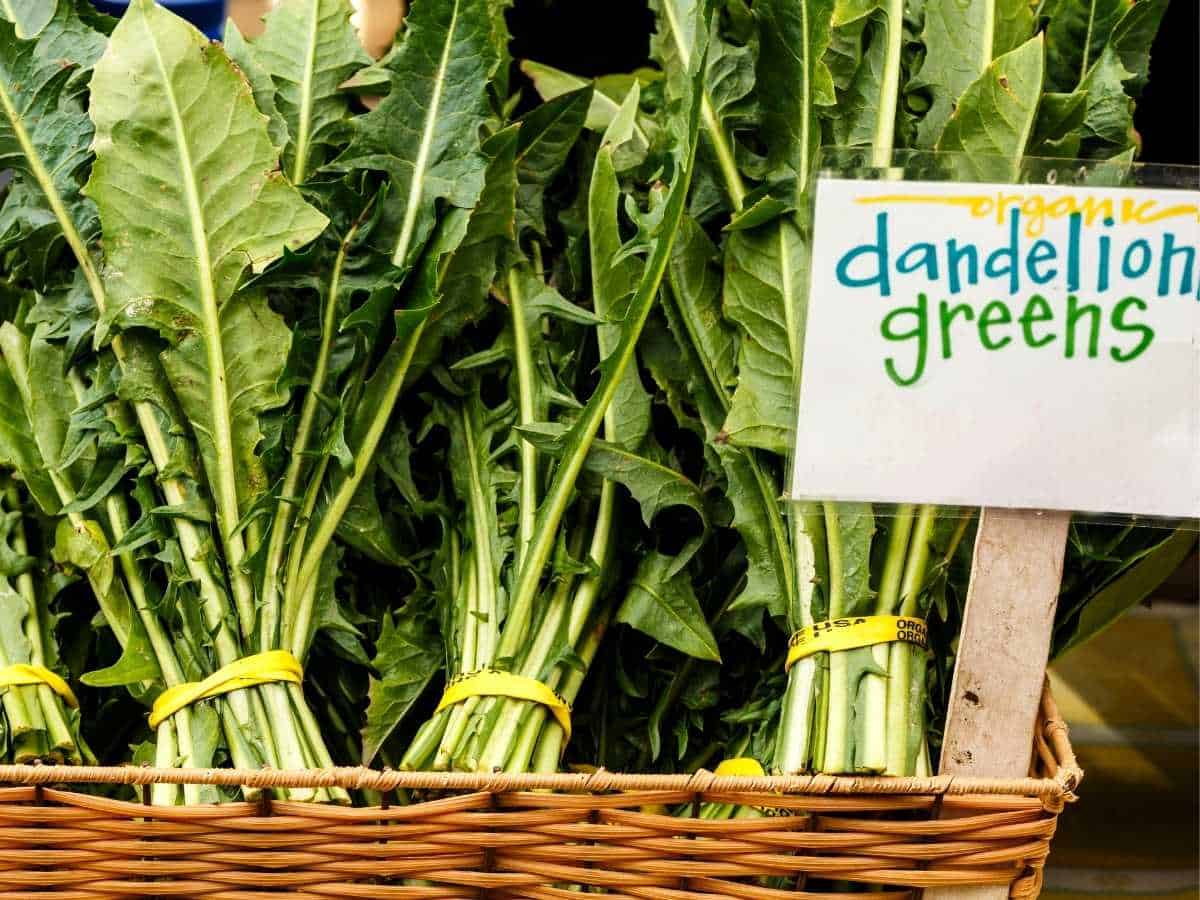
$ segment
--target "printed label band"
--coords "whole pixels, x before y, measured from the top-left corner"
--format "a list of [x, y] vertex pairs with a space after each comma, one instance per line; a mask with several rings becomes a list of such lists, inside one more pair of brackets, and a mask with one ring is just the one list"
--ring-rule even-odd
[[814, 623], [795, 632], [790, 639], [785, 669], [789, 669], [795, 662], [819, 652], [832, 652], [894, 642], [911, 643], [925, 650], [928, 645], [928, 632], [926, 622], [921, 618], [887, 615], [866, 616], [841, 618]]

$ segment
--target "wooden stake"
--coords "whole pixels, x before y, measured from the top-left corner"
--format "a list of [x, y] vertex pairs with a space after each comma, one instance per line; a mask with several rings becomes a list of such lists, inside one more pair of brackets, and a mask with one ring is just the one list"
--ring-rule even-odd
[[[1019, 778], [1028, 774], [1035, 727], [1062, 575], [1070, 513], [985, 509], [981, 513], [939, 768], [941, 774]], [[927, 900], [1005, 900], [1007, 886], [927, 889]]]

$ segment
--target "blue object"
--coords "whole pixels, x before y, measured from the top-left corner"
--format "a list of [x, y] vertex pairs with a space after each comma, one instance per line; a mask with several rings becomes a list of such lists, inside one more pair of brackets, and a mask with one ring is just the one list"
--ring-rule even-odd
[[[212, 39], [220, 39], [225, 21], [225, 0], [158, 0], [161, 5], [192, 23]], [[119, 17], [124, 13], [129, 4], [129, 0], [93, 0], [94, 6], [102, 12]]]

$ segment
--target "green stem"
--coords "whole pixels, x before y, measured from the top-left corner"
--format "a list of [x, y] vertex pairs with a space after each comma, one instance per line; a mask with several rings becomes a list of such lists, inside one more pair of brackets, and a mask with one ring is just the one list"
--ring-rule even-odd
[[[560, 581], [538, 630], [537, 638], [521, 664], [520, 673], [528, 677], [541, 678], [553, 689], [557, 689], [560, 679], [572, 684], [571, 672], [577, 673], [580, 684], [586, 672], [573, 669], [564, 676], [561, 665], [546, 673], [564, 618], [566, 622], [566, 643], [573, 648], [580, 641], [598, 598], [602, 577], [593, 573], [576, 584], [574, 578], [564, 578]], [[525, 771], [536, 748], [536, 739], [547, 719], [546, 708], [535, 704], [506, 700], [475, 768], [483, 772], [502, 767], [509, 771]], [[616, 485], [606, 480], [602, 485], [588, 552], [589, 559], [596, 572], [603, 572], [611, 556], [611, 537], [616, 498]], [[520, 729], [522, 737], [514, 737]]]
[[[33, 720], [30, 710], [30, 702], [34, 698], [31, 690], [21, 687], [10, 687], [3, 693], [3, 703], [10, 736], [15, 739], [38, 731]], [[4, 644], [0, 641], [0, 666], [7, 666], [14, 663], [4, 651]], [[16, 760], [25, 763], [40, 754], [34, 753], [27, 759]], [[21, 753], [23, 758], [28, 753]]]
[[[289, 683], [285, 687], [290, 698], [295, 715], [299, 722], [302, 734], [307, 741], [316, 768], [332, 768], [335, 764], [327, 748], [318, 722], [307, 702], [301, 686]], [[327, 790], [334, 802], [347, 804], [351, 801], [348, 792], [341, 787], [332, 787]]]
[[[357, 221], [349, 230], [341, 244], [335, 258], [326, 292], [321, 323], [321, 337], [315, 366], [302, 406], [289, 462], [280, 491], [280, 499], [272, 526], [264, 570], [259, 643], [262, 650], [274, 648], [279, 638], [280, 603], [278, 581], [291, 532], [293, 505], [307, 461], [307, 451], [312, 438], [321, 394], [325, 387], [335, 331], [340, 284], [349, 246], [359, 228]], [[297, 149], [297, 172], [303, 173], [303, 158]]]
[[[583, 663], [583, 669], [559, 665], [552, 674], [552, 684], [569, 704], [574, 704], [586, 675], [593, 661], [613, 611], [611, 607], [603, 609], [590, 624], [602, 585], [602, 576], [593, 574], [580, 581], [570, 606], [567, 639]], [[516, 757], [510, 764], [511, 771], [528, 771], [543, 772], [557, 771], [567, 736], [556, 720], [548, 716], [546, 709], [539, 706], [532, 713], [534, 720], [545, 727], [535, 729], [539, 739], [533, 744], [531, 756]], [[589, 554], [598, 572], [603, 572], [610, 562], [613, 549], [611, 537], [616, 488], [611, 482], [604, 482]]]
[[817, 664], [814, 679], [813, 733], [811, 743], [813, 750], [811, 765], [813, 772], [826, 772], [825, 753], [829, 723], [829, 710], [830, 702], [828, 652], [811, 657], [823, 665]]
[[[818, 682], [818, 656], [810, 656], [796, 662], [788, 672], [788, 680], [773, 762], [775, 768], [786, 774], [801, 772], [808, 768], [817, 746], [813, 732]], [[790, 510], [791, 532], [790, 543], [794, 569], [793, 603], [788, 607], [788, 625], [792, 631], [813, 624], [812, 608], [816, 590], [828, 588], [822, 581], [822, 574], [827, 568], [825, 560], [827, 556], [824, 517], [818, 504], [807, 502], [792, 503]]]
[[[871, 654], [875, 665], [883, 674], [869, 673], [864, 675], [861, 689], [863, 698], [861, 727], [855, 751], [855, 770], [863, 772], [882, 772], [887, 767], [887, 691], [890, 653], [888, 644], [878, 644], [871, 647]], [[914, 517], [914, 506], [902, 503], [896, 510], [889, 527], [888, 543], [875, 610], [876, 615], [896, 614], [899, 606], [901, 583]]]
[[464, 429], [470, 486], [469, 507], [473, 534], [472, 557], [475, 563], [475, 667], [493, 664], [495, 651], [495, 630], [499, 615], [496, 577], [497, 567], [493, 555], [489, 518], [494, 515], [486, 499], [481, 468], [482, 455], [487, 449], [476, 446], [475, 437], [483, 431], [477, 418], [464, 407]]
[[[916, 738], [924, 737], [914, 734], [921, 723], [914, 721], [914, 694], [921, 697], [924, 678], [924, 651], [912, 644], [897, 642], [889, 645], [889, 675], [886, 724], [887, 738], [887, 775], [911, 775], [915, 764]], [[898, 615], [915, 616], [918, 612], [929, 560], [930, 545], [937, 516], [936, 507], [926, 505], [919, 508], [913, 531], [902, 582]]]
[[[531, 350], [523, 293], [518, 270], [515, 266], [508, 274], [510, 308], [514, 339], [514, 362], [517, 376], [519, 424], [525, 425], [536, 421], [534, 366]], [[519, 566], [524, 559], [533, 538], [538, 500], [538, 469], [536, 448], [528, 441], [518, 436], [520, 464], [520, 489], [518, 543], [515, 559]]]
[[[601, 644], [612, 610], [607, 608], [598, 618], [577, 648], [577, 653], [584, 665], [582, 670], [573, 667], [569, 669], [558, 691], [569, 704], [574, 704], [579, 694], [586, 671], [591, 665]], [[544, 708], [540, 708], [540, 714], [545, 721], [545, 728], [538, 742], [529, 770], [538, 773], [558, 771], [567, 735], [556, 720], [547, 717]]]
[[[715, 109], [708, 91], [704, 87], [701, 98], [701, 118], [704, 129], [713, 147], [719, 170], [735, 210], [742, 209], [747, 191], [737, 166], [734, 152], [728, 136], [716, 116]], [[660, 5], [672, 37], [672, 42], [679, 57], [681, 67], [686, 73], [691, 61], [691, 52], [672, 0], [665, 0]]]
[[981, 27], [980, 42], [980, 55], [978, 62], [977, 71], [981, 73], [989, 66], [992, 61], [994, 52], [996, 23], [996, 0], [988, 0], [983, 4], [984, 20]]
[[292, 184], [301, 185], [306, 177], [312, 126], [313, 82], [320, 31], [319, 26], [322, 4], [314, 1], [310, 6], [307, 28], [307, 38], [303, 62], [303, 72], [299, 89], [300, 98], [294, 148], [295, 156], [292, 177]]
[[[118, 562], [130, 600], [149, 639], [164, 682], [169, 687], [186, 681], [170, 640], [149, 600], [141, 570], [132, 553], [127, 551], [117, 555]], [[185, 767], [200, 767], [200, 762], [195, 759], [190, 710], [184, 709], [172, 716], [174, 730], [170, 739], [176, 741], [176, 749], [173, 755], [179, 758]], [[105, 516], [115, 543], [120, 543], [129, 528], [129, 518], [125, 497], [115, 492], [104, 500]], [[68, 380], [77, 402], [82, 402], [86, 390], [77, 371], [71, 369], [68, 373]], [[199, 802], [200, 785], [189, 785], [183, 790], [186, 802]], [[235, 763], [240, 766], [256, 766], [261, 762], [256, 755], [240, 755]], [[251, 727], [249, 712], [247, 708], [245, 719], [227, 727], [244, 729]], [[74, 492], [64, 481], [60, 492], [65, 491], [73, 498]], [[231, 742], [231, 747], [244, 747], [246, 742]]]
[[878, 111], [875, 134], [872, 143], [875, 157], [874, 162], [876, 166], [881, 167], [888, 165], [894, 146], [901, 68], [901, 53], [903, 46], [903, 18], [904, 0], [887, 0], [886, 17], [887, 40], [880, 84]]
[[399, 767], [405, 770], [422, 770], [430, 766], [430, 762], [434, 757], [442, 740], [450, 712], [448, 710], [437, 714], [423, 723], [406, 750]]
[[328, 467], [330, 457], [326, 456], [320, 459], [310, 476], [309, 481], [290, 540], [292, 552], [288, 554], [287, 572], [284, 582], [285, 586], [284, 607], [281, 625], [281, 644], [288, 644], [288, 637], [292, 632], [301, 601], [300, 593], [296, 588], [298, 581], [303, 548], [306, 544], [308, 531], [316, 505], [321, 494], [321, 489]]
[[[852, 700], [849, 691], [849, 674], [847, 654], [833, 651], [829, 656], [828, 692], [829, 701], [823, 771], [838, 773], [849, 771], [850, 765], [848, 754], [850, 743], [849, 725]], [[836, 504], [826, 502], [824, 506], [827, 541], [829, 584], [829, 619], [837, 619], [845, 614], [845, 593], [840, 524]]]
[[[155, 767], [172, 768], [176, 766], [178, 755], [178, 747], [173, 718], [160, 723], [156, 730], [155, 739]], [[155, 783], [151, 788], [151, 804], [158, 806], [172, 806], [178, 804], [179, 794], [179, 786], [175, 785]]]
[[[459, 596], [465, 596], [464, 613], [462, 619], [462, 672], [473, 672], [482, 665], [477, 653], [478, 613], [479, 604], [478, 571], [474, 564], [476, 534], [473, 538], [473, 545], [465, 555], [461, 590]], [[433, 761], [434, 770], [445, 770], [453, 765], [460, 740], [480, 698], [472, 696], [441, 714], [445, 720], [438, 748]]]
[[478, 569], [475, 565], [475, 556], [474, 547], [469, 547], [465, 555], [463, 574], [456, 598], [466, 597], [461, 618], [461, 673], [473, 672], [482, 665], [478, 653], [479, 609]]
[[[41, 717], [45, 724], [48, 748], [52, 751], [58, 751], [70, 762], [80, 763], [80, 754], [66, 719], [62, 701], [47, 685], [38, 685], [33, 692], [36, 698], [30, 698], [31, 707], [34, 702], [40, 707]], [[23, 624], [25, 633], [30, 645], [30, 662], [36, 665], [46, 666], [46, 658], [42, 627], [42, 612], [32, 574], [25, 572], [16, 577], [16, 589], [29, 610]], [[14, 551], [21, 556], [28, 555], [28, 546], [23, 519], [18, 518], [12, 530], [11, 536]], [[9, 508], [15, 512], [20, 512], [20, 500], [15, 486], [10, 485], [5, 492], [5, 499]]]
[[[185, 680], [173, 647], [157, 615], [151, 607], [140, 568], [130, 552], [118, 554], [118, 561], [131, 601], [148, 636], [165, 683], [168, 687], [182, 684]], [[174, 742], [172, 767], [179, 761], [185, 767], [200, 768], [202, 763], [195, 758], [191, 712], [186, 707], [173, 715], [169, 723], [163, 723], [157, 730], [156, 741], [166, 734], [168, 740]], [[105, 499], [105, 511], [114, 540], [119, 543], [128, 529], [128, 513], [122, 496], [114, 493]], [[186, 785], [183, 790], [185, 803], [198, 803], [200, 798], [200, 785]], [[256, 757], [237, 760], [238, 766], [257, 763]]]
[[[375, 452], [383, 435], [401, 389], [427, 320], [422, 320], [406, 339], [397, 364], [391, 373], [377, 408], [373, 412], [361, 445], [355, 449], [353, 470], [341, 483], [333, 495], [309, 544], [304, 552], [295, 587], [302, 599], [308, 593], [310, 586], [314, 584], [321, 561], [354, 495], [366, 474], [371, 468]], [[306, 649], [313, 610], [312, 602], [298, 604], [295, 622], [288, 637], [293, 653], [301, 660]]]

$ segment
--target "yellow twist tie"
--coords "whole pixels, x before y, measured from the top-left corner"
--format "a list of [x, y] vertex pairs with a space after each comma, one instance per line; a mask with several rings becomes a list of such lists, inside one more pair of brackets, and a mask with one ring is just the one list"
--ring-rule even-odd
[[790, 638], [785, 671], [798, 661], [819, 652], [846, 650], [887, 643], [902, 642], [914, 644], [924, 649], [928, 644], [927, 622], [920, 618], [886, 615], [861, 616], [818, 622], [796, 631]]
[[458, 675], [449, 682], [434, 714], [471, 697], [500, 696], [530, 701], [547, 707], [564, 732], [566, 742], [570, 739], [572, 731], [570, 706], [562, 696], [539, 680], [493, 669], [483, 669], [475, 672]]
[[78, 701], [67, 682], [54, 672], [40, 665], [19, 663], [0, 668], [0, 688], [24, 686], [44, 685], [63, 698], [71, 708], [78, 708]]
[[739, 776], [760, 777], [765, 776], [765, 772], [761, 764], [754, 758], [743, 757], [727, 759], [721, 762], [714, 771], [715, 776]]
[[230, 692], [263, 684], [282, 682], [301, 684], [303, 673], [301, 665], [291, 653], [285, 650], [273, 650], [242, 658], [220, 669], [200, 682], [190, 682], [169, 687], [161, 693], [155, 701], [149, 719], [149, 725], [153, 728], [178, 711], [198, 701], [213, 698]]

